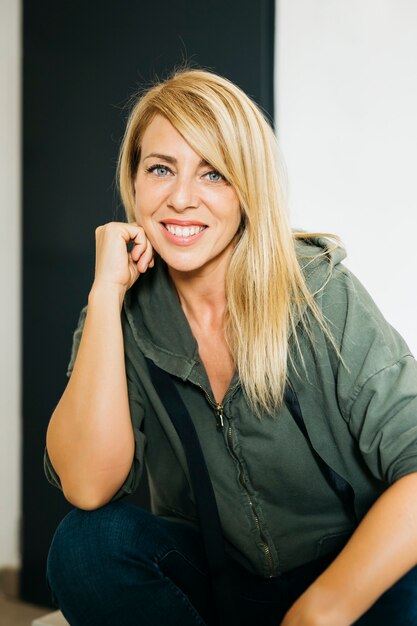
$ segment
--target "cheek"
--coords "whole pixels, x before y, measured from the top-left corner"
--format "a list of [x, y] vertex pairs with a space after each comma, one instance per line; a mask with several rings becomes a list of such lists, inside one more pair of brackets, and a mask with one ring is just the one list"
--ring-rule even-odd
[[135, 188], [135, 216], [137, 224], [143, 226], [143, 222], [146, 221], [147, 210], [146, 195], [143, 189], [141, 184], [136, 183]]
[[147, 203], [142, 200], [137, 200], [135, 206], [135, 214], [137, 223], [145, 228], [147, 224], [152, 224], [152, 217], [154, 212], [151, 206]]
[[139, 203], [137, 199], [137, 197], [135, 201], [135, 206], [134, 211], [135, 219], [136, 223], [140, 226], [142, 225], [142, 213], [140, 209]]
[[239, 201], [234, 198], [233, 201], [233, 222], [237, 229], [239, 228], [241, 224], [244, 219], [244, 213], [240, 205]]
[[142, 225], [149, 219], [150, 219], [158, 205], [158, 197], [156, 197], [155, 189], [154, 189], [143, 180], [139, 178], [135, 185], [135, 214], [138, 224]]

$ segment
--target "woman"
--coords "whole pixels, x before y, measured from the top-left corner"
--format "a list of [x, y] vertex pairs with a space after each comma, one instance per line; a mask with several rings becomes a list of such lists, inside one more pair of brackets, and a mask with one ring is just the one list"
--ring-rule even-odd
[[[59, 524], [48, 559], [48, 580], [58, 604], [70, 624], [218, 624], [184, 451], [149, 375], [148, 361], [169, 374], [195, 425], [214, 488], [230, 568], [235, 608], [240, 624], [324, 625], [417, 624], [416, 583], [417, 543], [417, 366], [404, 341], [386, 322], [358, 280], [341, 264], [343, 249], [322, 236], [290, 232], [279, 175], [279, 157], [273, 132], [256, 105], [234, 84], [207, 71], [181, 71], [147, 91], [132, 110], [121, 150], [118, 179], [129, 222], [98, 227], [95, 278], [75, 336], [67, 387], [51, 419], [47, 433], [46, 474], [76, 508]], [[136, 490], [146, 460], [153, 514], [118, 499]], [[343, 503], [323, 464], [350, 495]], [[285, 400], [288, 387], [293, 391], [294, 408]], [[296, 420], [297, 406], [306, 430]]]

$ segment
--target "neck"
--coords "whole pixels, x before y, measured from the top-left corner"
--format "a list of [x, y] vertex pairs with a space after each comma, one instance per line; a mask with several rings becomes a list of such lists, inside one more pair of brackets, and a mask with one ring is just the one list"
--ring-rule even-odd
[[226, 268], [224, 263], [220, 263], [203, 270], [197, 270], [193, 272], [179, 272], [169, 267], [169, 274], [178, 294], [181, 305], [186, 316], [190, 324], [206, 330], [223, 325], [224, 315], [226, 304], [226, 295], [225, 286]]

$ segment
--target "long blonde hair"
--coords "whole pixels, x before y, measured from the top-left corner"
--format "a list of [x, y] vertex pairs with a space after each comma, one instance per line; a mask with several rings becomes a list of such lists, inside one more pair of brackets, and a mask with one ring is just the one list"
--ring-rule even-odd
[[226, 277], [227, 308], [225, 322], [225, 335], [247, 399], [256, 414], [271, 413], [281, 406], [286, 381], [288, 360], [294, 361], [288, 344], [291, 333], [304, 364], [295, 327], [300, 323], [311, 337], [306, 311], [310, 310], [339, 355], [337, 347], [320, 310], [308, 288], [296, 254], [295, 239], [310, 238], [312, 233], [292, 233], [288, 219], [282, 183], [282, 168], [276, 138], [270, 125], [257, 105], [239, 88], [227, 79], [207, 71], [188, 69], [175, 72], [170, 78], [153, 86], [140, 97], [132, 110], [121, 147], [118, 170], [120, 190], [128, 220], [134, 221], [134, 181], [140, 159], [141, 140], [145, 130], [156, 114], [163, 115], [201, 156], [225, 177], [238, 193], [242, 212], [241, 234], [233, 253]]

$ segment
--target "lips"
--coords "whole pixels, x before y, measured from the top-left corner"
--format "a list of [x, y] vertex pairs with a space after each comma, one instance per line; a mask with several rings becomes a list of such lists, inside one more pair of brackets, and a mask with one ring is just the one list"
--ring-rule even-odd
[[194, 220], [185, 220], [173, 219], [169, 218], [171, 219], [162, 220], [162, 222], [160, 223], [167, 224], [172, 224], [182, 226], [190, 226], [194, 225], [201, 226], [205, 226], [207, 225], [201, 222], [202, 221]]
[[207, 227], [208, 226], [198, 221], [172, 219], [161, 222], [162, 229], [167, 239], [171, 242], [180, 245], [189, 245], [200, 239]]
[[172, 224], [165, 224], [165, 227], [168, 232], [178, 237], [188, 237], [196, 235], [206, 227], [195, 225], [185, 226], [185, 227]]

